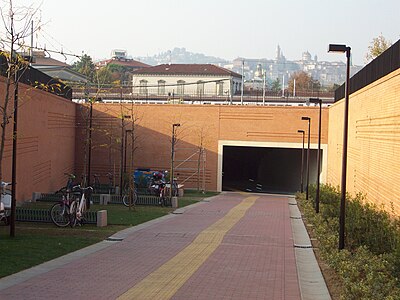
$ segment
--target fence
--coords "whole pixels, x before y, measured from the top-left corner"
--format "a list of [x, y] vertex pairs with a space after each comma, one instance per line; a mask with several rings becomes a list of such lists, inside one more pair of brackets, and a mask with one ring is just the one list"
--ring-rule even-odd
[[[16, 219], [17, 221], [26, 222], [35, 222], [48, 223], [52, 223], [52, 221], [50, 215], [50, 210], [48, 209], [33, 209], [20, 207], [16, 207]], [[84, 213], [84, 215], [85, 223], [90, 224], [97, 224], [97, 212], [95, 211], [88, 211]]]
[[[400, 40], [393, 45], [375, 59], [372, 61], [356, 74], [350, 78], [350, 94], [355, 92], [370, 84], [379, 79], [400, 68]], [[345, 83], [335, 91], [335, 102], [340, 100], [345, 97]]]
[[[123, 204], [122, 195], [109, 194], [92, 194], [91, 201], [95, 204]], [[161, 199], [157, 196], [151, 195], [141, 195], [139, 194], [137, 198], [136, 205], [143, 205], [156, 206], [160, 205], [159, 200]], [[62, 196], [61, 194], [48, 194], [42, 193], [35, 201], [52, 202], [56, 202], [61, 200]], [[172, 202], [170, 198], [166, 197], [164, 204], [166, 206], [172, 206]]]

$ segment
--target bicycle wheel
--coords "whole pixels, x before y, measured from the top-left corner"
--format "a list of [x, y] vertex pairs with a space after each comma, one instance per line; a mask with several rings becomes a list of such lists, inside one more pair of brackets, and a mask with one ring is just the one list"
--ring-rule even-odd
[[165, 205], [165, 188], [163, 188], [160, 192], [160, 196], [159, 203], [161, 207], [164, 207]]
[[136, 204], [137, 198], [137, 193], [135, 192], [133, 193], [132, 202], [129, 201], [131, 201], [129, 195], [125, 194], [123, 196], [122, 201], [123, 203], [126, 207], [133, 206]]
[[66, 204], [60, 203], [56, 203], [51, 207], [50, 212], [51, 219], [54, 224], [59, 227], [65, 227], [69, 225], [71, 220], [70, 219], [69, 213], [70, 211], [70, 207]]
[[78, 202], [75, 200], [71, 202], [70, 209], [70, 221], [69, 225], [72, 227], [75, 227], [78, 222], [77, 215], [78, 209]]

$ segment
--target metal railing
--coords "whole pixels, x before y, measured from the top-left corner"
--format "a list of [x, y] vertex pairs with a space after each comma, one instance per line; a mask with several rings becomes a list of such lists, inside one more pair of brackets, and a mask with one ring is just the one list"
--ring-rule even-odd
[[[16, 210], [16, 221], [25, 222], [53, 223], [52, 222], [49, 209], [35, 209], [29, 208], [17, 207]], [[97, 212], [93, 211], [86, 211], [84, 214], [84, 223], [91, 224], [96, 224], [97, 222]]]

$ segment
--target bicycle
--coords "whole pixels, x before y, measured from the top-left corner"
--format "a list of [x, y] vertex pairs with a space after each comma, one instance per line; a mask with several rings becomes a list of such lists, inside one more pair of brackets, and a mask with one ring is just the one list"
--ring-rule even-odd
[[166, 204], [166, 183], [164, 179], [164, 175], [160, 172], [156, 172], [155, 171], [149, 183], [149, 188], [150, 194], [157, 195], [159, 198], [159, 203], [157, 203], [161, 206], [165, 206]]
[[73, 187], [73, 190], [79, 192], [80, 196], [75, 198], [71, 203], [70, 206], [70, 226], [73, 227], [77, 225], [82, 226], [84, 223], [84, 215], [86, 211], [86, 208], [89, 207], [90, 199], [91, 195], [94, 189], [90, 186], [86, 188], [83, 188], [79, 185]]
[[61, 227], [65, 227], [71, 224], [71, 202], [73, 201], [73, 197], [77, 195], [73, 193], [74, 182], [72, 181], [75, 179], [75, 175], [66, 173], [63, 174], [68, 176], [68, 180], [66, 186], [57, 191], [56, 194], [62, 193], [62, 199], [58, 202], [53, 205], [50, 210], [50, 216], [52, 221], [56, 226]]
[[171, 189], [172, 187], [172, 197], [177, 197], [179, 193], [178, 192], [178, 186], [177, 179], [175, 176], [173, 179], [172, 186], [169, 181], [170, 187]]
[[1, 181], [1, 189], [0, 208], [0, 221], [4, 221], [5, 225], [9, 224], [10, 213], [11, 203], [11, 193], [8, 189], [7, 191], [7, 186], [11, 184], [11, 183]]
[[[122, 202], [126, 207], [135, 206], [137, 201], [137, 193], [136, 191], [134, 182], [132, 183], [133, 185], [133, 189], [131, 189], [129, 180], [124, 183], [124, 186], [122, 194]], [[130, 194], [132, 191], [132, 195], [130, 198]]]

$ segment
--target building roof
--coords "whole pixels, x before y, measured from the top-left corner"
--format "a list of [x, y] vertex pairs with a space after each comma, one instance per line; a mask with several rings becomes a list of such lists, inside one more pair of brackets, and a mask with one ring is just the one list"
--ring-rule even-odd
[[150, 65], [131, 59], [124, 59], [118, 58], [120, 59], [114, 58], [113, 59], [109, 59], [97, 62], [96, 65], [99, 66], [105, 66], [111, 64], [113, 64], [131, 68], [133, 69], [137, 69], [141, 68], [150, 67]]
[[210, 64], [163, 64], [158, 66], [143, 68], [132, 73], [138, 75], [196, 75], [225, 76], [230, 76], [242, 78], [240, 74], [234, 72], [218, 66]]
[[65, 81], [80, 82], [87, 82], [89, 81], [87, 77], [75, 71], [68, 67], [60, 66], [35, 66], [33, 67], [37, 69], [51, 77]]
[[46, 57], [44, 51], [34, 51], [33, 53], [33, 57], [32, 66], [36, 67], [39, 66], [56, 66], [69, 67], [69, 65], [68, 64], [57, 60], [50, 57]]

